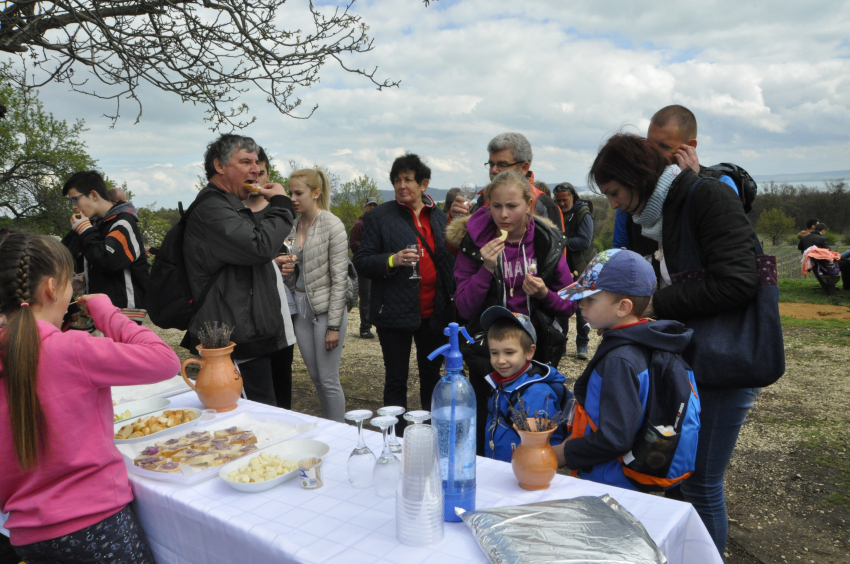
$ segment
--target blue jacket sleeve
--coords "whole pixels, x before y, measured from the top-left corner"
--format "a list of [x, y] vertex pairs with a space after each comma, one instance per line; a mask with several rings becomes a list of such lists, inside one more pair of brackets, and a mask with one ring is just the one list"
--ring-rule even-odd
[[644, 415], [644, 408], [640, 395], [640, 384], [639, 375], [635, 367], [628, 359], [615, 355], [608, 355], [598, 364], [596, 370], [601, 376], [601, 389], [599, 395], [599, 413], [596, 431], [568, 441], [564, 444], [564, 453], [567, 465], [570, 469], [582, 469], [613, 460], [631, 450]]
[[630, 239], [627, 228], [627, 221], [628, 217], [626, 213], [618, 211], [615, 220], [612, 248], [618, 249], [620, 248], [624, 248], [628, 249], [630, 245]]

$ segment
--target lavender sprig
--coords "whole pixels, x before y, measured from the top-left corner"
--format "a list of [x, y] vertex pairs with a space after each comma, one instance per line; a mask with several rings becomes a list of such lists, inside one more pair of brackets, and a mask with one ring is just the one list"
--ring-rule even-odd
[[198, 331], [198, 338], [204, 349], [214, 349], [223, 348], [229, 346], [230, 340], [230, 336], [233, 330], [225, 324], [215, 321], [204, 323], [203, 328]]

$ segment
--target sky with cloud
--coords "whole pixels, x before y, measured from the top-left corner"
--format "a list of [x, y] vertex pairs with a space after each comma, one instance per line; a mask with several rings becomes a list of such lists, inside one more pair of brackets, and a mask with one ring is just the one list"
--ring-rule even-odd
[[[279, 114], [260, 94], [242, 96], [258, 121], [243, 131], [265, 146], [286, 173], [288, 160], [325, 166], [346, 181], [363, 174], [377, 179], [380, 189], [391, 189], [387, 176], [392, 160], [407, 150], [420, 154], [433, 169], [432, 186], [445, 189], [468, 180], [486, 183], [487, 141], [502, 131], [520, 131], [530, 139], [534, 152], [532, 167], [538, 180], [582, 184], [601, 141], [620, 128], [644, 134], [654, 111], [671, 103], [683, 104], [696, 113], [699, 125], [698, 147], [701, 163], [735, 162], [756, 175], [850, 170], [850, 2], [701, 1], [672, 4], [616, 1], [564, 1], [438, 0], [426, 8], [420, 0], [361, 0], [351, 8], [368, 26], [375, 45], [372, 52], [345, 58], [347, 66], [378, 67], [377, 77], [401, 80], [401, 87], [378, 91], [365, 79], [343, 72], [332, 61], [323, 70], [321, 83], [297, 92], [305, 107], [320, 106], [309, 120], [295, 120]], [[145, 87], [140, 90], [145, 111], [136, 125], [134, 108], [126, 102], [115, 128], [102, 115], [115, 111], [111, 103], [71, 92], [62, 84], [40, 90], [46, 109], [62, 120], [84, 119], [89, 130], [83, 135], [90, 152], [110, 178], [129, 183], [138, 205], [174, 206], [193, 197], [205, 145], [216, 136], [204, 121], [204, 109], [181, 103], [178, 97]], [[281, 10], [281, 20], [304, 17], [304, 0], [290, 0]], [[335, 1], [316, 2], [329, 8]]]

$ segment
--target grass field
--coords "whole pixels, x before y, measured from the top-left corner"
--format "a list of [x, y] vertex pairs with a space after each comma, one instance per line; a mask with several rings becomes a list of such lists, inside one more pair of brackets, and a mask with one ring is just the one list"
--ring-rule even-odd
[[850, 292], [841, 290], [841, 283], [838, 284], [838, 293], [833, 296], [826, 296], [825, 292], [812, 274], [806, 278], [795, 279], [785, 278], [779, 278], [780, 298], [780, 302], [821, 304], [850, 306]]

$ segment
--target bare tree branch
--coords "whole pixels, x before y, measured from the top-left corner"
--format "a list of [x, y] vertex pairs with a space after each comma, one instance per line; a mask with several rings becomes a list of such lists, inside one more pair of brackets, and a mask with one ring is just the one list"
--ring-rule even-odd
[[[354, 0], [334, 9], [318, 8], [309, 2], [310, 30], [284, 29], [282, 8], [287, 0], [115, 0], [9, 0], [0, 13], [0, 51], [19, 54], [37, 71], [21, 80], [21, 87], [36, 88], [51, 82], [68, 83], [73, 90], [115, 102], [115, 114], [107, 117], [117, 121], [123, 98], [133, 100], [138, 107], [137, 122], [143, 109], [136, 92], [143, 82], [179, 96], [182, 101], [205, 106], [212, 129], [245, 127], [256, 119], [248, 116], [248, 108], [238, 97], [250, 89], [259, 88], [280, 112], [294, 118], [309, 118], [318, 106], [303, 111], [295, 88], [311, 86], [319, 81], [319, 71], [330, 58], [343, 70], [364, 77], [379, 89], [399, 86], [399, 81], [376, 78], [377, 68], [369, 71], [344, 64], [344, 57], [373, 50], [373, 42], [361, 17], [350, 13]], [[75, 70], [85, 68], [107, 89], [98, 91], [93, 81], [79, 79]]]

